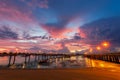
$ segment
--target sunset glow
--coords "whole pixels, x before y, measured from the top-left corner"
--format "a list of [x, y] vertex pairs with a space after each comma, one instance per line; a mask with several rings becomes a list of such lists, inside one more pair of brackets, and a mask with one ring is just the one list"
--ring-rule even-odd
[[109, 42], [104, 42], [101, 44], [105, 47], [109, 47], [110, 46]]
[[[0, 0], [0, 47], [2, 52], [9, 50], [9, 52], [40, 52], [38, 51], [45, 52], [49, 52], [47, 51], [54, 52], [70, 52], [83, 51], [87, 50], [91, 47], [92, 48], [94, 48], [94, 46], [100, 46], [100, 45], [97, 44], [105, 40], [107, 42], [103, 42], [101, 46], [107, 48], [112, 46], [109, 45], [112, 44], [117, 47], [119, 47], [120, 46], [115, 44], [119, 43], [119, 26], [118, 28], [117, 25], [119, 25], [119, 17], [116, 18], [115, 16], [119, 16], [120, 8], [115, 6], [119, 5], [117, 1], [116, 2], [112, 0], [110, 1], [97, 1], [67, 0]], [[114, 9], [114, 14], [112, 10], [109, 10], [109, 6], [112, 6]], [[118, 36], [116, 36], [115, 32], [118, 33]], [[84, 3], [84, 5], [80, 4]], [[110, 3], [109, 5], [106, 4]], [[112, 3], [115, 3], [115, 5], [113, 4]], [[92, 52], [92, 50], [89, 51]], [[99, 5], [96, 4], [101, 4]], [[74, 5], [72, 6], [69, 5]], [[107, 6], [105, 7], [102, 6]]]
[[0, 0], [0, 74], [1, 72], [0, 80], [120, 80], [120, 0]]
[[96, 47], [97, 50], [101, 50], [101, 47], [99, 46]]

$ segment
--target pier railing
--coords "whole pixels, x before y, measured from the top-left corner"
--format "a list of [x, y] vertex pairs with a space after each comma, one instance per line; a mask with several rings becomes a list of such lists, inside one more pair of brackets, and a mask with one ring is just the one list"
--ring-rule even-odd
[[103, 54], [85, 54], [84, 56], [91, 59], [101, 60], [111, 62], [120, 64], [120, 53], [107, 53]]

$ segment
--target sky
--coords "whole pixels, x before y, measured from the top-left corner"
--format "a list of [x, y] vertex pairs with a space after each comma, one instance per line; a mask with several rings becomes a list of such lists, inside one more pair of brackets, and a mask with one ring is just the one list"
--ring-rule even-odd
[[[92, 32], [96, 31], [94, 30], [95, 28], [88, 27], [87, 29], [83, 27], [87, 24], [90, 25], [90, 23], [97, 21], [101, 19], [108, 18], [108, 20], [112, 17], [120, 16], [120, 0], [0, 0], [0, 51], [15, 51], [16, 49], [20, 52], [28, 51], [29, 52], [36, 52], [40, 51], [52, 52], [56, 51], [61, 52], [72, 52], [85, 50], [90, 48], [92, 44], [90, 44], [95, 42], [91, 41], [90, 43], [91, 38], [88, 38], [87, 33], [86, 34], [82, 28], [86, 29], [86, 32], [88, 31], [89, 32], [92, 28]], [[99, 44], [97, 43], [98, 44], [93, 44], [95, 45]], [[119, 22], [120, 18], [118, 21]], [[100, 34], [103, 35], [105, 34]]]

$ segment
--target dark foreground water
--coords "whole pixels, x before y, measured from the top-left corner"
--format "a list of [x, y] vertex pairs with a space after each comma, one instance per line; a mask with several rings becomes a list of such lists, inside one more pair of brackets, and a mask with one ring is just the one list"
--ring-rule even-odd
[[25, 65], [24, 60], [24, 58], [19, 56], [16, 58], [16, 62], [15, 64], [8, 67], [7, 64], [8, 66], [8, 59], [10, 58], [6, 57], [0, 57], [0, 68], [23, 68], [34, 69], [38, 69], [42, 68], [40, 69], [49, 68], [80, 68], [95, 67], [101, 67], [105, 68], [103, 67], [107, 68], [105, 67], [109, 68], [120, 67], [118, 64], [115, 64], [107, 62], [97, 60], [93, 60], [86, 58], [85, 58], [81, 56], [74, 57], [76, 56], [74, 56], [70, 58], [59, 59], [59, 58], [54, 59], [50, 59], [49, 62], [45, 63], [40, 63], [36, 61], [34, 61], [34, 57], [31, 57], [31, 63], [26, 63]]

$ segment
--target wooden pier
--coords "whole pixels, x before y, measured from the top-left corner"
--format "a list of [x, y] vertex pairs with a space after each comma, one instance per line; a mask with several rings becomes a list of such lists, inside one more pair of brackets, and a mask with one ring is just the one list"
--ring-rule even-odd
[[120, 64], [120, 53], [107, 53], [103, 54], [85, 54], [84, 56], [91, 59], [101, 60], [111, 62]]
[[[0, 57], [5, 57], [6, 55], [9, 59], [8, 58], [8, 63], [7, 67], [9, 67], [16, 64], [16, 57], [19, 56], [24, 57], [24, 64], [28, 64], [32, 62], [35, 62], [40, 63], [49, 61], [50, 63], [50, 60], [60, 59], [63, 60], [66, 58], [71, 58], [73, 56], [81, 56], [86, 57], [92, 59], [101, 60], [111, 62], [120, 64], [120, 53], [112, 53], [98, 54], [70, 54], [72, 53], [66, 54], [58, 54], [50, 53], [52, 54], [42, 53], [15, 53], [9, 52], [11, 53], [7, 53], [3, 52], [5, 53], [0, 53]], [[34, 56], [34, 59], [31, 60], [31, 56]]]
[[[84, 55], [82, 54], [56, 54], [50, 53], [52, 54], [42, 53], [11, 53], [13, 52], [8, 53], [4, 52], [5, 53], [0, 53], [0, 57], [4, 57], [7, 56], [9, 58], [8, 63], [8, 65], [6, 66], [10, 67], [11, 65], [15, 65], [17, 55], [18, 56], [24, 57], [24, 64], [28, 64], [34, 61], [35, 62], [39, 62], [37, 63], [42, 62], [48, 61], [52, 59], [52, 60], [55, 59], [53, 60], [58, 59], [62, 59], [63, 60], [65, 58], [69, 58], [72, 56]], [[34, 56], [34, 60], [31, 61], [31, 56]]]

